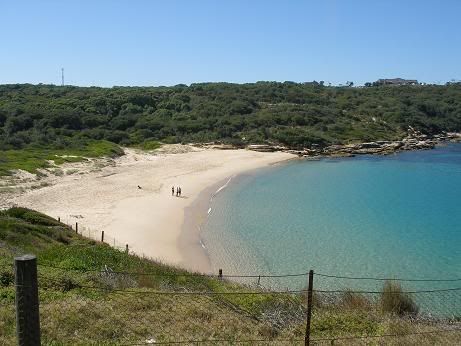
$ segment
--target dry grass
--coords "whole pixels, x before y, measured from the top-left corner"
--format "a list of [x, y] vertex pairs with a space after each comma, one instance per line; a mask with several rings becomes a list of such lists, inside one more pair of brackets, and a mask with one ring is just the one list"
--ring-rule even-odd
[[[12, 280], [12, 257], [25, 249], [37, 251], [39, 262], [40, 311], [42, 339], [45, 345], [105, 345], [198, 340], [212, 340], [211, 344], [236, 344], [238, 340], [263, 340], [278, 345], [304, 344], [306, 299], [303, 295], [271, 292], [201, 276], [193, 276], [185, 271], [131, 255], [92, 241], [83, 239], [55, 220], [29, 210], [17, 208], [0, 214], [0, 345], [15, 345], [14, 284]], [[331, 339], [335, 338], [333, 345], [457, 345], [461, 339], [461, 322], [421, 321], [413, 318], [417, 307], [398, 285], [386, 282], [381, 296], [371, 297], [349, 291], [333, 294], [315, 293], [311, 330], [313, 339], [323, 339], [312, 343], [331, 345]], [[437, 330], [454, 328], [459, 331], [432, 332]], [[248, 341], [242, 343], [250, 345], [261, 343]]]
[[381, 306], [383, 311], [401, 316], [408, 315], [416, 315], [418, 312], [418, 307], [411, 297], [408, 294], [404, 293], [399, 283], [392, 281], [386, 281], [384, 284], [383, 291], [381, 297]]

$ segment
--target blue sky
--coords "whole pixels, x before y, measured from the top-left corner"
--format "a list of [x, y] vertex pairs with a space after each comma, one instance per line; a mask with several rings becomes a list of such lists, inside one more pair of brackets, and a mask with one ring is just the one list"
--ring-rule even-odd
[[460, 24], [461, 0], [395, 0], [239, 1], [175, 0], [153, 1], [129, 0], [20, 1], [0, 0], [0, 83], [47, 83], [60, 84], [60, 68], [65, 67], [66, 84], [107, 86], [120, 85], [169, 85], [207, 81], [252, 82], [260, 80], [303, 81], [322, 80], [336, 84], [350, 80], [360, 84], [380, 78], [403, 77], [428, 82], [443, 83], [452, 79], [461, 79], [461, 28]]

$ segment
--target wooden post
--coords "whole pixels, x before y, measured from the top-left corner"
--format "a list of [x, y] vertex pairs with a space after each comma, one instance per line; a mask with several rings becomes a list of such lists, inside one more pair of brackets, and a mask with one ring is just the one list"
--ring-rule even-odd
[[218, 279], [221, 280], [223, 279], [223, 274], [222, 269], [219, 269]]
[[260, 278], [262, 277], [258, 276], [258, 280], [257, 284], [259, 287], [260, 283]]
[[102, 231], [101, 236], [101, 242], [104, 243], [104, 231]]
[[16, 324], [18, 345], [23, 346], [36, 345], [40, 345], [40, 332], [39, 311], [38, 292], [36, 256], [32, 255], [23, 255], [25, 256], [15, 257], [14, 261], [15, 267], [16, 305]]
[[78, 222], [76, 222], [75, 225], [75, 230], [77, 234], [78, 232]]
[[309, 346], [310, 344], [310, 328], [312, 311], [313, 299], [313, 274], [314, 274], [313, 270], [310, 270], [309, 273], [308, 283], [307, 302], [306, 326], [305, 339], [305, 346]]
[[128, 255], [129, 251], [129, 248], [128, 244], [126, 244], [126, 249], [125, 251]]

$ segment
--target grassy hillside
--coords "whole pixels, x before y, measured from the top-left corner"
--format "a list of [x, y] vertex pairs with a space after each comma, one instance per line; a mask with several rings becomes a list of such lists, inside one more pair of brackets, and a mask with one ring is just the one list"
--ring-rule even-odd
[[[42, 338], [45, 345], [85, 344], [143, 344], [151, 341], [224, 340], [232, 344], [237, 340], [259, 340], [272, 341], [276, 344], [301, 344], [304, 337], [305, 323], [305, 293], [278, 293], [244, 286], [214, 278], [198, 275], [125, 253], [100, 243], [80, 237], [66, 226], [42, 214], [22, 208], [13, 208], [0, 213], [0, 345], [15, 344], [13, 256], [27, 252], [38, 255], [38, 271]], [[430, 331], [437, 327], [432, 323], [417, 323], [401, 315], [387, 313], [357, 294], [346, 292], [332, 306], [317, 293], [312, 326], [313, 338], [394, 334]], [[452, 333], [405, 336], [387, 339], [385, 344], [453, 344], [461, 335]], [[369, 339], [370, 344], [377, 344], [385, 339]], [[334, 344], [351, 344], [350, 340], [339, 340]], [[243, 344], [256, 344], [256, 341], [248, 341]]]

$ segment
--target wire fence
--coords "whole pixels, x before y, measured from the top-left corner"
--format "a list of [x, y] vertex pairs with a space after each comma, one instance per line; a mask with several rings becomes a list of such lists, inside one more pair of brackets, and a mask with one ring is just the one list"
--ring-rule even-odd
[[[79, 269], [71, 269], [40, 261], [37, 267], [37, 279], [41, 338], [45, 344], [97, 344], [106, 343], [122, 345], [169, 344], [202, 344], [351, 345], [459, 345], [461, 341], [461, 280], [457, 278], [426, 279], [416, 278], [351, 277], [339, 275], [302, 273], [241, 275], [220, 273], [214, 275], [151, 271], [116, 271], [107, 266]], [[14, 289], [20, 286], [17, 281], [13, 286], [13, 265], [0, 268], [0, 344], [17, 343], [14, 329], [17, 312]], [[302, 279], [306, 284], [302, 288], [270, 289], [261, 284], [265, 280], [289, 280], [294, 277]], [[365, 280], [374, 283], [365, 285], [363, 289], [347, 289], [344, 282], [353, 281], [356, 287]], [[249, 280], [244, 286], [240, 279]], [[415, 289], [414, 283], [423, 287]]]
[[107, 244], [116, 249], [128, 251], [129, 249], [129, 244], [121, 242], [114, 237], [108, 234], [103, 231], [94, 229], [84, 225], [80, 222], [77, 221], [73, 222], [69, 221], [69, 217], [67, 217], [65, 221], [62, 221], [60, 217], [58, 217], [58, 221], [69, 228], [71, 230], [83, 237]]

